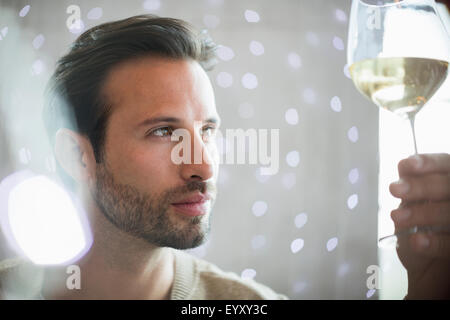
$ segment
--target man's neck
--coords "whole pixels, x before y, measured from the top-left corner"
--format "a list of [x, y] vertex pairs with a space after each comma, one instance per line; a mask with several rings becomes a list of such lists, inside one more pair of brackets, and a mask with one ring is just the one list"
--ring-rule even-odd
[[52, 267], [46, 269], [43, 290], [42, 294], [44, 298], [57, 299], [169, 299], [174, 279], [175, 270], [172, 249], [156, 247], [142, 239], [138, 239], [116, 228], [101, 215], [96, 214], [97, 218], [92, 225], [94, 239], [92, 247], [87, 254], [75, 263], [80, 269], [81, 289], [67, 289], [67, 279], [72, 275], [67, 273], [67, 266]]

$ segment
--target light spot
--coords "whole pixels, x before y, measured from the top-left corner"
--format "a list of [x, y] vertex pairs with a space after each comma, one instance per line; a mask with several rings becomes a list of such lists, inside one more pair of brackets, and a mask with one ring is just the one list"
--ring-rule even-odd
[[303, 92], [303, 99], [306, 103], [310, 104], [314, 104], [316, 101], [316, 94], [314, 90], [310, 88], [306, 88]]
[[256, 250], [261, 248], [265, 246], [266, 242], [266, 239], [264, 235], [257, 235], [252, 238], [251, 243], [252, 248]]
[[203, 22], [206, 27], [209, 28], [213, 29], [217, 27], [220, 23], [220, 19], [218, 16], [212, 15], [205, 15], [203, 18]]
[[254, 74], [250, 73], [245, 73], [242, 78], [241, 81], [242, 84], [244, 88], [249, 89], [255, 89], [258, 85], [258, 80], [256, 76]]
[[99, 19], [103, 16], [103, 12], [102, 8], [98, 7], [95, 7], [90, 10], [87, 15], [87, 18], [91, 20], [97, 20]]
[[62, 264], [81, 255], [86, 252], [92, 242], [87, 228], [80, 217], [84, 215], [74, 203], [68, 193], [53, 181], [43, 175], [39, 175], [25, 180], [15, 186], [9, 193], [7, 219], [9, 219], [9, 227], [16, 243], [21, 250], [34, 264]]
[[288, 63], [292, 68], [297, 69], [301, 67], [302, 65], [301, 57], [296, 53], [294, 52], [290, 52], [287, 57]]
[[350, 268], [350, 264], [345, 262], [345, 263], [340, 264], [337, 271], [337, 275], [340, 277], [341, 277], [345, 276], [348, 272]]
[[239, 105], [238, 112], [241, 118], [248, 119], [253, 117], [254, 115], [254, 106], [249, 103], [242, 103]]
[[369, 289], [366, 294], [367, 299], [371, 298], [375, 293], [377, 291], [374, 289]]
[[287, 123], [291, 125], [295, 125], [297, 124], [299, 119], [297, 110], [294, 108], [289, 108], [285, 113], [285, 119]]
[[260, 56], [260, 55], [264, 54], [264, 47], [261, 42], [253, 40], [252, 40], [249, 45], [250, 52], [254, 55], [256, 56]]
[[223, 88], [227, 88], [231, 86], [233, 82], [232, 75], [227, 72], [221, 72], [217, 75], [216, 80], [217, 84], [221, 87]]
[[290, 247], [293, 254], [294, 252], [294, 254], [300, 251], [304, 246], [304, 240], [300, 238], [296, 239], [291, 242], [291, 246]]
[[342, 106], [340, 98], [338, 96], [334, 96], [330, 101], [330, 106], [332, 110], [336, 112], [340, 112], [342, 110]]
[[38, 75], [40, 74], [44, 71], [45, 67], [45, 66], [42, 61], [38, 59], [39, 60], [34, 61], [34, 62], [31, 69], [31, 74], [34, 75]]
[[344, 74], [347, 78], [351, 79], [351, 76], [348, 64], [345, 64], [343, 70]]
[[270, 179], [271, 175], [265, 175], [261, 174], [261, 167], [258, 167], [255, 172], [255, 176], [258, 182], [263, 183], [265, 183]]
[[340, 9], [336, 9], [335, 12], [335, 18], [340, 22], [345, 22], [347, 21], [347, 17], [346, 13], [342, 10]]
[[352, 194], [347, 200], [347, 205], [350, 210], [352, 210], [357, 206], [358, 202], [358, 195], [356, 194]]
[[19, 151], [19, 161], [23, 164], [28, 164], [31, 159], [31, 154], [29, 149], [22, 147]]
[[292, 289], [294, 293], [299, 293], [303, 292], [306, 288], [307, 287], [307, 283], [304, 281], [297, 281], [299, 282], [295, 282]]
[[235, 55], [233, 50], [230, 47], [224, 46], [221, 45], [216, 51], [217, 55], [220, 59], [224, 61], [228, 61], [232, 59]]
[[6, 25], [3, 29], [2, 27], [1, 34], [3, 37], [3, 38], [7, 35], [8, 31], [8, 27]]
[[301, 228], [307, 223], [308, 219], [307, 214], [305, 213], [301, 213], [297, 215], [296, 216], [294, 220], [295, 225], [297, 228]]
[[145, 0], [143, 4], [143, 8], [148, 11], [156, 11], [160, 9], [161, 4], [160, 0]]
[[358, 141], [359, 137], [359, 135], [357, 127], [353, 126], [348, 130], [347, 135], [349, 140], [354, 143]]
[[300, 159], [300, 156], [298, 151], [294, 150], [295, 151], [290, 151], [286, 156], [286, 160], [287, 164], [291, 167], [297, 167], [299, 163]]
[[27, 5], [21, 9], [19, 13], [20, 18], [21, 17], [25, 17], [28, 13], [30, 9], [31, 6], [29, 5]]
[[54, 156], [52, 155], [50, 155], [46, 157], [45, 163], [47, 171], [52, 173], [56, 172], [56, 161]]
[[38, 35], [37, 35], [34, 39], [32, 43], [34, 48], [37, 49], [38, 49], [42, 46], [45, 41], [45, 37], [41, 34], [40, 34]]
[[263, 201], [256, 201], [252, 206], [252, 210], [253, 214], [257, 217], [263, 216], [266, 212], [268, 207], [267, 203]]
[[246, 269], [244, 269], [241, 274], [241, 278], [246, 279], [251, 279], [255, 278], [256, 274], [256, 271], [254, 269], [248, 268]]
[[352, 168], [354, 169], [351, 169], [348, 175], [348, 179], [351, 184], [355, 184], [358, 181], [359, 177], [359, 172], [357, 168]]
[[283, 174], [282, 179], [282, 183], [284, 188], [290, 190], [288, 189], [292, 189], [295, 186], [296, 182], [296, 174], [292, 172], [288, 173]]
[[340, 37], [336, 36], [333, 39], [333, 45], [337, 50], [341, 51], [345, 49], [345, 46], [343, 41]]
[[75, 21], [74, 21], [69, 28], [69, 31], [74, 34], [78, 34], [82, 33], [85, 28], [85, 26], [83, 20], [79, 19]]
[[244, 16], [247, 21], [248, 22], [252, 23], [256, 23], [260, 21], [260, 17], [258, 13], [256, 11], [250, 10], [245, 10]]
[[326, 247], [329, 252], [333, 251], [337, 246], [338, 244], [338, 239], [336, 237], [329, 239], [327, 242]]
[[314, 32], [309, 31], [309, 32], [306, 33], [306, 40], [308, 43], [309, 44], [313, 46], [318, 46], [320, 44], [320, 40], [317, 34]]

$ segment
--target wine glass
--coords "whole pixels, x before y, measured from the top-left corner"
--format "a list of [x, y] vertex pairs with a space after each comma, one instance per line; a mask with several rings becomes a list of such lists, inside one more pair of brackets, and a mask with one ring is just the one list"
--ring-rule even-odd
[[[351, 77], [357, 89], [379, 107], [386, 109], [409, 121], [411, 126], [414, 145], [414, 151], [417, 155], [417, 148], [414, 124], [415, 116], [435, 93], [447, 77], [450, 54], [450, 41], [449, 36], [439, 16], [434, 0], [353, 0], [351, 10], [348, 39], [347, 60]], [[380, 246], [390, 246], [397, 243], [397, 236], [418, 232], [429, 232], [429, 228], [414, 227], [383, 238], [379, 239]]]

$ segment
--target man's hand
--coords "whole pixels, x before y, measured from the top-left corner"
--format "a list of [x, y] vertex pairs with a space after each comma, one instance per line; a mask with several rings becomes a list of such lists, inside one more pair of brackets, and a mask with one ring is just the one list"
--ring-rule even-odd
[[431, 233], [421, 232], [399, 237], [397, 252], [401, 261], [408, 273], [408, 292], [407, 299], [450, 299], [450, 154], [423, 154], [405, 159], [399, 162], [398, 166], [400, 181], [390, 184], [390, 191], [396, 198], [401, 198], [402, 202], [398, 209], [392, 211], [391, 216], [395, 224], [396, 233], [416, 226], [421, 227], [437, 227], [448, 231]]

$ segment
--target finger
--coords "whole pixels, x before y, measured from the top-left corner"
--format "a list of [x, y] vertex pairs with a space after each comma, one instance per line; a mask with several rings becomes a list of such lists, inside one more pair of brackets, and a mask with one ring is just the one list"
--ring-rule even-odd
[[434, 173], [436, 174], [429, 174], [421, 176], [411, 176], [405, 177], [396, 182], [392, 183], [389, 188], [392, 195], [407, 201], [413, 201], [430, 200], [437, 201], [450, 199], [450, 174]]
[[409, 241], [411, 247], [415, 251], [429, 257], [435, 258], [450, 259], [450, 234], [433, 234], [417, 233], [411, 235]]
[[450, 226], [450, 201], [443, 201], [441, 202], [425, 202], [408, 205], [402, 207], [392, 211], [391, 213], [391, 217], [395, 224], [396, 229], [410, 228], [416, 226]]
[[418, 175], [430, 173], [450, 173], [450, 154], [442, 153], [437, 154], [425, 154], [415, 155], [405, 159], [401, 160], [398, 165], [399, 176], [402, 177], [409, 175]]

